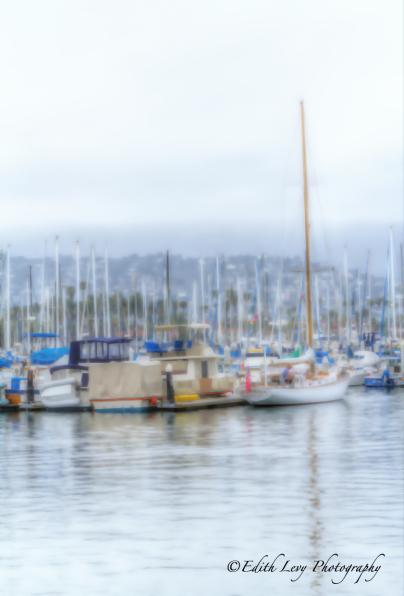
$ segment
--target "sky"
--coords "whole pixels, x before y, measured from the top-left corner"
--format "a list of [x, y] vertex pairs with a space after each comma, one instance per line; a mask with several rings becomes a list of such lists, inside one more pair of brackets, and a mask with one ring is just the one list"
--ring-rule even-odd
[[364, 260], [367, 247], [373, 250], [377, 262], [385, 259], [389, 226], [393, 225], [397, 247], [403, 237], [403, 0], [282, 0], [206, 0], [197, 3], [186, 0], [57, 0], [9, 0], [0, 7], [0, 200], [3, 208], [0, 220], [0, 244], [11, 244], [14, 254], [42, 254], [44, 242], [60, 234], [63, 251], [71, 252], [78, 237], [84, 246], [94, 242], [100, 251], [107, 244], [111, 254], [145, 253], [166, 248], [187, 254], [246, 253], [295, 254], [302, 250], [302, 209], [299, 101], [305, 99], [313, 241], [319, 257], [339, 259], [345, 243], [355, 259]]

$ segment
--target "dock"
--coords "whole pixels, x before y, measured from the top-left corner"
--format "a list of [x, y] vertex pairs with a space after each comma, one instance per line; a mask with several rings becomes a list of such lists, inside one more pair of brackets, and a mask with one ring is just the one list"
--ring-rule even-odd
[[23, 402], [19, 404], [0, 404], [0, 412], [5, 413], [9, 412], [32, 411], [44, 411], [45, 409], [42, 403], [37, 402], [31, 403]]
[[24, 402], [22, 402], [19, 406], [19, 410], [22, 411], [41, 411], [45, 410], [45, 408], [43, 404], [39, 402], [30, 403]]
[[243, 395], [233, 395], [232, 396], [214, 397], [201, 397], [200, 399], [193, 401], [178, 403], [171, 403], [166, 401], [159, 405], [157, 409], [164, 411], [183, 411], [218, 408], [238, 406], [247, 404], [247, 403]]
[[[156, 407], [155, 410], [166, 411], [184, 411], [230, 407], [247, 405], [244, 395], [231, 395], [233, 396], [213, 397], [202, 397], [197, 400], [187, 402], [173, 403], [165, 401]], [[0, 413], [15, 412], [54, 411], [52, 412], [62, 413], [66, 412], [70, 413], [74, 411], [77, 412], [92, 411], [91, 407], [73, 408], [59, 408], [52, 410], [47, 410], [42, 404], [37, 402], [33, 403], [28, 403], [24, 402], [17, 405], [12, 405], [0, 404]]]

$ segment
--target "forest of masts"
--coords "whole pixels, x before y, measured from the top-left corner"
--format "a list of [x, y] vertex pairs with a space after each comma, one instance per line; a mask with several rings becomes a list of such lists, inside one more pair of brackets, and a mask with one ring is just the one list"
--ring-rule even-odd
[[[146, 340], [156, 340], [155, 327], [159, 324], [209, 323], [210, 330], [206, 338], [213, 344], [222, 346], [253, 345], [269, 342], [290, 346], [305, 344], [304, 272], [300, 270], [286, 270], [281, 259], [278, 272], [270, 277], [263, 257], [254, 258], [249, 276], [232, 271], [231, 275], [225, 274], [222, 259], [200, 259], [190, 293], [170, 288], [170, 269], [168, 252], [159, 282], [151, 284], [133, 274], [131, 289], [111, 291], [108, 252], [97, 258], [93, 246], [84, 268], [80, 254], [80, 243], [75, 243], [75, 285], [65, 285], [60, 267], [59, 240], [55, 238], [53, 274], [50, 280], [43, 265], [40, 279], [35, 279], [36, 287], [40, 287], [40, 300], [33, 300], [32, 266], [28, 268], [25, 291], [18, 297], [13, 293], [9, 246], [3, 254], [0, 334], [3, 349], [7, 351], [19, 344], [27, 354], [40, 345], [57, 346], [68, 345], [71, 340], [92, 336], [132, 336], [139, 349]], [[393, 235], [391, 231], [387, 255], [385, 276], [381, 291], [375, 292], [375, 276], [370, 275], [370, 253], [363, 272], [348, 270], [348, 253], [344, 251], [342, 268], [313, 268], [313, 301], [314, 329], [317, 345], [322, 347], [334, 338], [346, 345], [358, 343], [364, 334], [375, 333], [387, 340], [398, 340], [404, 337], [403, 251], [400, 247], [399, 281], [396, 277]], [[54, 339], [33, 339], [32, 334], [56, 334]]]

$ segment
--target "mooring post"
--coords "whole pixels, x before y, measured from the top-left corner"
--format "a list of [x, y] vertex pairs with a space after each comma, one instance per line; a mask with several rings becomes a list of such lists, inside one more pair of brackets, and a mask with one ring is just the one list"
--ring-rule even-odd
[[34, 372], [32, 368], [29, 368], [27, 372], [27, 395], [28, 403], [32, 404], [34, 401]]
[[175, 395], [172, 378], [172, 365], [168, 364], [165, 371], [166, 377], [166, 385], [167, 401], [170, 403], [175, 403]]

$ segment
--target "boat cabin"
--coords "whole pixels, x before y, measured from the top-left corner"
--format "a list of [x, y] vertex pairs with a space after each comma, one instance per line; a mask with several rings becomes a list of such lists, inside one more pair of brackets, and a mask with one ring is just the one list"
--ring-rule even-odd
[[164, 334], [165, 342], [161, 344], [153, 343], [153, 349], [148, 349], [148, 356], [152, 359], [157, 359], [160, 363], [161, 371], [163, 375], [169, 366], [173, 375], [174, 388], [177, 395], [191, 394], [210, 395], [220, 395], [232, 391], [234, 387], [234, 376], [220, 373], [218, 363], [222, 357], [215, 353], [205, 341], [205, 337], [209, 329], [209, 324], [194, 324], [184, 325], [166, 325], [156, 326], [157, 333]]
[[87, 374], [81, 378], [81, 372], [87, 372], [89, 365], [97, 363], [118, 362], [122, 362], [130, 360], [130, 345], [132, 340], [129, 338], [108, 338], [98, 337], [96, 338], [88, 338], [81, 340], [72, 341], [70, 345], [68, 362], [63, 364], [53, 366], [50, 370], [53, 379], [59, 378], [76, 373], [80, 376], [82, 385], [87, 385], [88, 381]]

